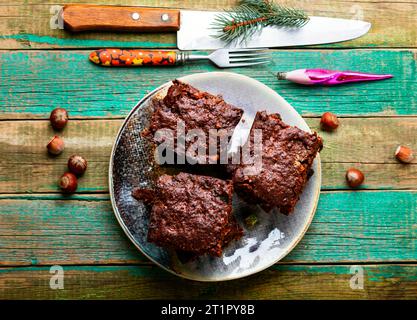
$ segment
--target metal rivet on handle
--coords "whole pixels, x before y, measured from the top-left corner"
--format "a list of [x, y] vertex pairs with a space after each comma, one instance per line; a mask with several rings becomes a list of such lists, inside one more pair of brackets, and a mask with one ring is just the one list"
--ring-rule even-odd
[[136, 12], [132, 13], [132, 16], [131, 16], [133, 20], [139, 20], [140, 18], [140, 14]]
[[165, 22], [169, 20], [169, 15], [166, 13], [161, 15], [161, 20]]

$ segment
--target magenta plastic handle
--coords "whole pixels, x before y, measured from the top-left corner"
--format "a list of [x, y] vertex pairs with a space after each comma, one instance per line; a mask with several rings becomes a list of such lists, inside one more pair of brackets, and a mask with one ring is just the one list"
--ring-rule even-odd
[[283, 73], [278, 73], [278, 79], [285, 79], [297, 83], [307, 85], [313, 85], [332, 86], [346, 83], [381, 80], [390, 78], [394, 77], [390, 74], [374, 74], [350, 71], [340, 71], [321, 69], [300, 69], [292, 71]]

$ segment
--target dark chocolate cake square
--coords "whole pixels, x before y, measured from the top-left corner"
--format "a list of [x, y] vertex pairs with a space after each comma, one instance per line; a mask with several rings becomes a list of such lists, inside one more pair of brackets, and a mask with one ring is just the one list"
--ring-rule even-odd
[[[218, 163], [220, 159], [220, 143], [221, 139], [229, 139], [232, 134], [234, 129], [239, 122], [243, 114], [243, 110], [225, 102], [222, 97], [198, 90], [190, 85], [177, 80], [173, 80], [173, 85], [169, 88], [166, 96], [162, 99], [154, 99], [152, 103], [154, 108], [149, 127], [143, 134], [146, 136], [150, 136], [157, 145], [161, 144], [166, 138], [165, 134], [160, 135], [156, 135], [157, 130], [172, 130], [176, 135], [179, 121], [183, 124], [185, 133], [191, 132], [190, 130], [196, 129], [205, 134], [205, 138], [206, 153], [202, 156], [195, 151], [183, 152], [187, 160], [192, 159], [196, 162], [202, 164], [211, 164]], [[190, 150], [190, 146], [196, 139], [188, 141], [184, 140], [185, 150]], [[210, 130], [217, 130], [217, 137], [210, 139]], [[212, 142], [214, 151], [210, 153], [209, 146]], [[176, 140], [175, 147], [180, 143]], [[178, 148], [176, 148], [176, 154], [178, 155]]]
[[[257, 112], [248, 141], [253, 147], [255, 130], [261, 130], [262, 137], [261, 165], [255, 174], [251, 174], [249, 169], [256, 164], [241, 164], [231, 167], [233, 172], [233, 183], [236, 192], [249, 203], [258, 204], [266, 211], [270, 211], [274, 208], [279, 208], [281, 213], [288, 215], [292, 213], [301, 193], [311, 174], [311, 167], [314, 159], [322, 147], [322, 139], [315, 133], [308, 133], [296, 127], [290, 126], [283, 122], [279, 114], [268, 114], [264, 112]], [[252, 157], [255, 148], [250, 148]]]
[[[241, 237], [242, 231], [232, 213], [232, 201], [233, 187], [232, 182], [210, 177], [194, 175], [186, 173], [181, 173], [175, 176], [161, 175], [157, 181], [153, 199], [147, 240], [160, 246], [198, 255], [208, 254], [214, 256], [220, 256], [224, 247], [231, 241]], [[136, 190], [133, 195], [139, 199], [143, 196], [149, 204], [149, 193]]]

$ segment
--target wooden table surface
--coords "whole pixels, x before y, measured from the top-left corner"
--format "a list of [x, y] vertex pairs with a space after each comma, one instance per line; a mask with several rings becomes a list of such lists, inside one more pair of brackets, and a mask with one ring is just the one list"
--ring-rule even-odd
[[[374, 24], [369, 34], [354, 41], [311, 48], [275, 50], [273, 63], [263, 67], [228, 70], [251, 76], [274, 89], [292, 104], [313, 129], [318, 129], [319, 117], [324, 111], [331, 111], [341, 116], [341, 127], [333, 134], [322, 133], [326, 147], [322, 150], [323, 179], [322, 192], [314, 220], [303, 240], [286, 258], [267, 270], [240, 280], [218, 283], [201, 283], [181, 279], [162, 270], [141, 255], [129, 241], [115, 219], [109, 200], [107, 175], [110, 152], [118, 128], [129, 111], [143, 95], [168, 80], [187, 74], [217, 70], [206, 63], [166, 69], [104, 69], [90, 64], [87, 59], [90, 49], [104, 47], [133, 47], [150, 48], [175, 47], [175, 35], [166, 34], [140, 35], [90, 33], [75, 35], [50, 29], [51, 7], [56, 0], [11, 0], [0, 3], [0, 298], [117, 298], [121, 299], [180, 298], [270, 299], [331, 298], [342, 299], [417, 298], [417, 160], [409, 165], [398, 164], [393, 155], [396, 145], [405, 144], [417, 151], [417, 1], [331, 0], [281, 1], [286, 4], [302, 7], [310, 14], [349, 18], [362, 18]], [[329, 88], [308, 88], [275, 80], [275, 72], [308, 67], [322, 67], [394, 74], [394, 80]], [[196, 0], [122, 0], [70, 0], [71, 3], [141, 4], [155, 6], [201, 9], [221, 9], [233, 6], [236, 1]], [[74, 196], [62, 196], [57, 186], [57, 179], [65, 171], [67, 157], [74, 153], [82, 154], [89, 160], [89, 168]], [[62, 134], [68, 147], [57, 159], [47, 156], [45, 146], [54, 133], [47, 119], [51, 110], [59, 106], [69, 110], [71, 119]], [[359, 191], [352, 191], [344, 183], [344, 171], [351, 166], [359, 167], [366, 175], [366, 183]], [[51, 265], [64, 266], [64, 290], [52, 290], [49, 285]], [[352, 265], [363, 269], [364, 289], [351, 289]]]

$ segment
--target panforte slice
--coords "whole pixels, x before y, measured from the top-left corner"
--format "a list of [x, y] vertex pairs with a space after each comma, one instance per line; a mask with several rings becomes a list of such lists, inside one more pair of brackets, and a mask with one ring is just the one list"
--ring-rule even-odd
[[[262, 137], [261, 166], [254, 170], [255, 174], [250, 173], [257, 162], [247, 164], [243, 163], [231, 167], [233, 172], [233, 183], [236, 192], [249, 203], [258, 204], [266, 211], [270, 211], [274, 208], [279, 208], [281, 213], [288, 215], [292, 213], [303, 189], [312, 173], [311, 168], [315, 157], [322, 148], [322, 139], [315, 133], [310, 133], [284, 123], [279, 114], [268, 114], [264, 111], [257, 113], [250, 132], [249, 143], [253, 146], [255, 130], [260, 130]], [[254, 148], [250, 148], [251, 157], [255, 157]]]

